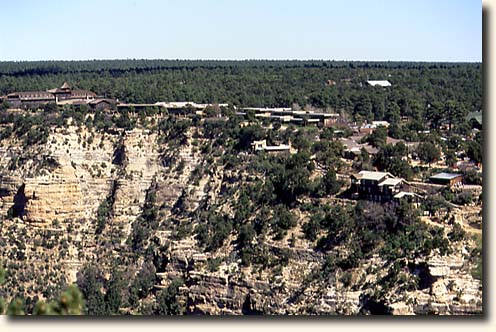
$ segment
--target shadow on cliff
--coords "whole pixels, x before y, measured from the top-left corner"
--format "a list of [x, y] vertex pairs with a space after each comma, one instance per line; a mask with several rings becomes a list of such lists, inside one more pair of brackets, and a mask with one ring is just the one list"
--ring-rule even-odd
[[28, 199], [25, 194], [25, 184], [22, 184], [19, 188], [15, 196], [14, 197], [14, 204], [8, 211], [8, 216], [12, 218], [18, 217], [21, 218], [24, 216], [25, 212], [25, 207], [28, 201]]

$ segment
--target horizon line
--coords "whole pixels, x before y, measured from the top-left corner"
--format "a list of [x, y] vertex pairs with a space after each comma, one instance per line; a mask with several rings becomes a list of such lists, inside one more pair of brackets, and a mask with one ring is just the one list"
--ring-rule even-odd
[[106, 61], [183, 61], [201, 61], [236, 62], [259, 61], [290, 61], [313, 62], [317, 61], [326, 62], [403, 62], [426, 63], [473, 63], [482, 64], [482, 60], [406, 60], [404, 59], [400, 60], [386, 59], [388, 60], [366, 59], [337, 59], [299, 58], [251, 58], [172, 58], [89, 58], [85, 59], [34, 59], [0, 60], [0, 63], [14, 62], [17, 63], [40, 62], [61, 62]]

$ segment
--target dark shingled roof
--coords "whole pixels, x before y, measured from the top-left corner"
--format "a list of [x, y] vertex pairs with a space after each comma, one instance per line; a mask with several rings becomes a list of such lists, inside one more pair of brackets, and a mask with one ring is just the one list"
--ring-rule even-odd
[[60, 88], [56, 88], [45, 91], [30, 91], [14, 92], [10, 93], [3, 98], [18, 98], [22, 101], [36, 102], [37, 101], [55, 100], [55, 96], [58, 94], [63, 94], [68, 97], [74, 99], [78, 99], [90, 97], [96, 97], [96, 93], [86, 90], [72, 90], [67, 82], [63, 82], [65, 83]]
[[111, 99], [107, 98], [101, 98], [99, 99], [95, 99], [89, 102], [89, 104], [94, 105], [98, 104], [99, 103], [104, 102], [110, 104], [116, 103], [116, 100]]

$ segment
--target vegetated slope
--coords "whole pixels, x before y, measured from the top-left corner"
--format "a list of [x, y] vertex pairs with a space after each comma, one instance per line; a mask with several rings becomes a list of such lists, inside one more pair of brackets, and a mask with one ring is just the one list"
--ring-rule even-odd
[[[446, 223], [428, 225], [420, 220], [419, 211], [406, 204], [395, 205], [353, 201], [339, 196], [350, 184], [337, 179], [336, 173], [350, 172], [349, 165], [341, 161], [341, 145], [325, 138], [330, 133], [312, 128], [287, 128], [268, 130], [255, 123], [242, 127], [242, 120], [231, 113], [229, 118], [202, 119], [198, 117], [179, 119], [151, 110], [145, 114], [97, 114], [66, 110], [61, 112], [12, 115], [17, 121], [6, 121], [0, 147], [1, 254], [9, 274], [1, 292], [9, 299], [18, 296], [24, 298], [29, 312], [37, 298], [52, 299], [70, 283], [77, 282], [86, 300], [87, 314], [352, 314], [411, 313], [474, 314], [482, 311], [480, 282], [471, 276], [481, 247], [446, 215]], [[251, 153], [251, 141], [267, 137], [270, 143], [291, 141], [300, 152], [293, 155], [276, 156]], [[316, 135], [324, 141], [313, 142]]]

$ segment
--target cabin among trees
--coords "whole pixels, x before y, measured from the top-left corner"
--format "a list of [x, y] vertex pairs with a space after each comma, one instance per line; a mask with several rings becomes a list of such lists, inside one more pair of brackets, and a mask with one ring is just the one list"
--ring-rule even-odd
[[432, 183], [436, 184], [445, 185], [451, 187], [457, 187], [462, 185], [463, 183], [463, 176], [462, 174], [452, 173], [439, 173], [434, 175], [429, 178]]
[[259, 141], [255, 141], [250, 145], [254, 148], [253, 149], [255, 152], [262, 151], [266, 152], [270, 154], [293, 154], [297, 153], [297, 150], [292, 147], [291, 143], [287, 144], [282, 144], [275, 146], [268, 146], [266, 142], [266, 140], [261, 140]]
[[117, 103], [115, 100], [107, 98], [98, 98], [100, 99], [95, 99], [89, 102], [88, 104], [92, 109], [97, 110], [104, 110], [115, 109]]
[[378, 202], [398, 201], [405, 199], [413, 203], [418, 203], [422, 197], [415, 193], [409, 191], [409, 185], [407, 181], [401, 178], [396, 178], [391, 173], [385, 172], [362, 171], [357, 174], [351, 175], [351, 185], [352, 197], [359, 199], [363, 199]]

